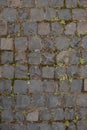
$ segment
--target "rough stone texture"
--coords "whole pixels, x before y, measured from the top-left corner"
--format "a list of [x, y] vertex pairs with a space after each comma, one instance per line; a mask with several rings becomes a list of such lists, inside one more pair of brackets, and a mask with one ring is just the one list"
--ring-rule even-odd
[[61, 24], [56, 22], [54, 23], [52, 23], [52, 29], [51, 33], [57, 35], [62, 34], [63, 29]]
[[13, 50], [13, 39], [11, 38], [2, 38], [1, 41], [1, 49], [4, 50]]
[[44, 11], [41, 9], [31, 9], [30, 15], [30, 19], [33, 21], [40, 21], [44, 20]]
[[0, 0], [0, 130], [87, 130], [87, 0]]
[[0, 80], [0, 94], [5, 93], [10, 94], [11, 92], [11, 81], [9, 80]]
[[8, 34], [7, 33], [7, 22], [4, 20], [0, 19], [0, 36]]
[[66, 20], [70, 20], [71, 19], [71, 15], [70, 10], [66, 9], [62, 9], [64, 10], [60, 10], [59, 13], [59, 19]]
[[87, 95], [86, 94], [82, 95], [84, 94], [80, 94], [79, 96], [78, 94], [77, 101], [77, 105], [81, 106], [85, 106], [83, 107], [87, 106]]
[[31, 52], [29, 55], [29, 63], [32, 64], [40, 64], [41, 62], [41, 54], [38, 52]]
[[72, 35], [74, 35], [76, 31], [76, 24], [74, 23], [70, 23], [66, 25], [65, 30], [65, 34]]
[[19, 37], [21, 38], [16, 38], [15, 41], [15, 49], [18, 50], [26, 50], [27, 48], [27, 38], [25, 37]]
[[25, 35], [36, 34], [37, 32], [37, 23], [33, 23], [29, 22], [30, 23], [26, 22], [23, 24], [24, 33]]
[[64, 3], [64, 0], [50, 0], [50, 6], [53, 7], [62, 7]]
[[28, 113], [27, 118], [28, 121], [38, 121], [38, 113], [39, 115], [38, 111], [33, 111], [35, 112]]
[[41, 38], [39, 37], [33, 37], [35, 36], [29, 38], [29, 50], [33, 51], [34, 50], [41, 50], [42, 48]]
[[8, 5], [11, 7], [20, 7], [21, 3], [20, 0], [8, 0]]
[[87, 34], [87, 22], [81, 22], [77, 24], [77, 30], [78, 34]]
[[50, 33], [50, 28], [49, 23], [39, 23], [38, 28], [38, 34], [42, 35], [46, 35]]
[[24, 81], [18, 80], [14, 82], [14, 93], [19, 94], [26, 94], [27, 93], [28, 85], [26, 81]]
[[42, 72], [42, 77], [45, 78], [54, 78], [54, 68], [52, 67], [43, 67]]
[[6, 52], [2, 52], [1, 56], [1, 60], [2, 64], [9, 64], [13, 63], [13, 52], [4, 51]]
[[57, 50], [67, 49], [69, 46], [69, 39], [68, 38], [64, 36], [65, 37], [61, 36], [59, 38], [58, 36], [55, 40], [56, 45], [55, 45]]
[[78, 3], [78, 0], [66, 0], [66, 5], [68, 8], [77, 7]]
[[73, 9], [72, 13], [73, 15], [73, 19], [76, 20], [86, 20], [87, 18], [87, 12], [86, 14], [87, 10], [83, 9]]
[[85, 79], [84, 82], [84, 91], [87, 91], [87, 79]]
[[2, 18], [6, 20], [7, 21], [12, 22], [16, 20], [17, 18], [17, 13], [16, 9], [6, 8], [2, 11]]
[[81, 92], [82, 90], [82, 80], [81, 80], [76, 79], [72, 81], [71, 86], [71, 92]]

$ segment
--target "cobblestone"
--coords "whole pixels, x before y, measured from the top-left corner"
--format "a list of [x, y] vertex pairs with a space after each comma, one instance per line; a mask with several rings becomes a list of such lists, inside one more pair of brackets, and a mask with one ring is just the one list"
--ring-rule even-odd
[[87, 130], [87, 0], [0, 0], [0, 130]]

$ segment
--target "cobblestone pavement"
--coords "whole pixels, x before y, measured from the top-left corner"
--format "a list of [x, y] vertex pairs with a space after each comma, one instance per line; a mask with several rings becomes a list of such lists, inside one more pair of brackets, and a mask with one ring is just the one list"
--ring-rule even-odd
[[0, 123], [0, 130], [87, 130], [87, 0], [0, 0]]

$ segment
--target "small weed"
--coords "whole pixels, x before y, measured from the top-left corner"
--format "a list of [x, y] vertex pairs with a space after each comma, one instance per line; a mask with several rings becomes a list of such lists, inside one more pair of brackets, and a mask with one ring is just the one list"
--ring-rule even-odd
[[80, 56], [79, 62], [82, 66], [85, 62], [85, 60], [81, 57]]
[[61, 20], [60, 23], [65, 25], [67, 23], [63, 20]]
[[78, 122], [78, 117], [77, 115], [73, 121], [75, 124]]
[[69, 127], [70, 124], [69, 121], [65, 121], [65, 123], [64, 123], [66, 127]]
[[52, 21], [58, 21], [60, 19], [56, 16], [52, 18]]
[[20, 33], [21, 32], [17, 33], [17, 37], [20, 37]]
[[57, 96], [60, 94], [57, 92], [55, 92], [54, 95]]
[[61, 67], [61, 66], [65, 65], [60, 61], [59, 62], [58, 60], [57, 65]]
[[25, 110], [22, 112], [23, 114], [25, 118], [27, 114], [27, 111]]
[[73, 78], [71, 77], [69, 77], [68, 80], [71, 84], [73, 80]]

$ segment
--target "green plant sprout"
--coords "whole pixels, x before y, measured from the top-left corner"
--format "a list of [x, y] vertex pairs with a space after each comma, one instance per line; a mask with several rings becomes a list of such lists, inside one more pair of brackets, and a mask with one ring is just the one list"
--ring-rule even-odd
[[80, 56], [79, 63], [83, 65], [85, 62], [85, 60], [81, 57]]

